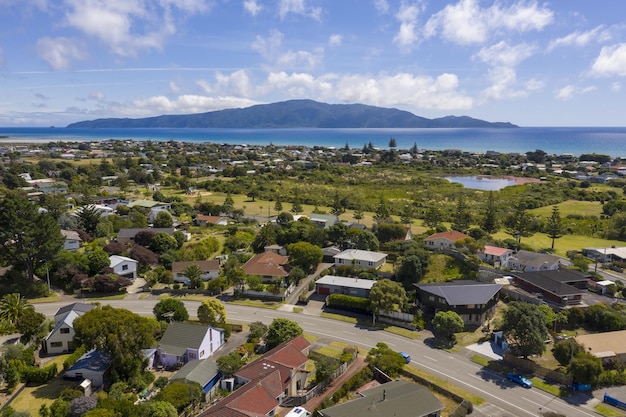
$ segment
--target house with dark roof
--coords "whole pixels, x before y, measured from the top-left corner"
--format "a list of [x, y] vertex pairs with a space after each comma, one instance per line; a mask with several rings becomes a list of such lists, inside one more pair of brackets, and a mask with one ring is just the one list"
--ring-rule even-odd
[[153, 233], [164, 232], [171, 236], [175, 230], [174, 228], [124, 228], [119, 230], [117, 236], [116, 240], [120, 243], [124, 244], [134, 242], [135, 237], [139, 232], [143, 232], [145, 231]]
[[319, 228], [324, 229], [328, 229], [339, 221], [338, 217], [334, 215], [329, 215], [316, 213], [312, 213], [309, 218], [311, 222]]
[[260, 276], [263, 282], [273, 282], [277, 281], [286, 283], [286, 279], [289, 274], [287, 265], [288, 263], [288, 257], [271, 252], [263, 252], [265, 253], [258, 254], [248, 260], [241, 268], [247, 275], [255, 275]]
[[194, 382], [200, 385], [205, 395], [209, 395], [219, 387], [218, 383], [221, 378], [221, 374], [215, 361], [210, 358], [203, 360], [193, 360], [187, 363], [169, 379], [172, 381], [180, 380], [186, 382]]
[[55, 326], [45, 338], [43, 344], [44, 350], [49, 354], [59, 354], [73, 351], [77, 347], [74, 342], [74, 338], [75, 334], [73, 326], [74, 320], [95, 307], [93, 304], [77, 303], [73, 303], [58, 309], [54, 316]]
[[335, 266], [351, 266], [366, 269], [380, 269], [385, 263], [387, 254], [373, 251], [354, 249], [348, 249], [339, 253], [333, 257], [335, 261]]
[[85, 354], [68, 369], [64, 372], [64, 379], [67, 379], [79, 381], [86, 379], [90, 380], [93, 387], [99, 387], [105, 384], [106, 373], [110, 367], [110, 357], [104, 352], [96, 350], [91, 350]]
[[189, 323], [177, 322], [173, 322], [168, 325], [158, 345], [155, 360], [155, 364], [166, 367], [172, 367], [181, 366], [193, 360], [200, 360], [208, 358], [224, 344], [224, 330], [209, 326]]
[[581, 303], [583, 294], [585, 294], [588, 283], [593, 278], [590, 274], [581, 272], [576, 270], [547, 270], [531, 272], [515, 272], [510, 274], [513, 279], [513, 284], [522, 289], [528, 292], [536, 295], [546, 301], [559, 305], [573, 305]]
[[417, 305], [427, 314], [433, 315], [440, 311], [454, 311], [463, 319], [465, 327], [479, 326], [494, 315], [497, 302], [502, 285], [484, 283], [467, 280], [458, 280], [440, 283], [434, 283], [414, 284], [417, 289], [416, 296]]
[[436, 233], [429, 236], [424, 239], [424, 242], [427, 247], [432, 250], [439, 249], [450, 248], [454, 248], [457, 241], [467, 238], [469, 236], [457, 231], [453, 230], [452, 231], [448, 231]]
[[554, 255], [522, 250], [520, 250], [508, 259], [507, 266], [511, 270], [527, 272], [554, 270], [559, 270], [561, 258]]
[[240, 385], [235, 391], [202, 413], [197, 417], [233, 417], [272, 416], [276, 415], [276, 411], [285, 398], [297, 394], [298, 390], [305, 387], [308, 371], [305, 370], [305, 365], [308, 359], [310, 344], [303, 336], [299, 336], [277, 346], [253, 362], [245, 366], [235, 373], [236, 383]]
[[360, 398], [345, 402], [319, 411], [321, 417], [381, 417], [385, 416], [404, 417], [439, 417], [444, 406], [426, 387], [402, 380], [394, 380], [359, 392]]

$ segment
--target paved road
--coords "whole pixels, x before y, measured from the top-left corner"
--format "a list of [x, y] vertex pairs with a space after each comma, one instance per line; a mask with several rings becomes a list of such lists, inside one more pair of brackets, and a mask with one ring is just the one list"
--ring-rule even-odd
[[[256, 321], [262, 321], [269, 324], [274, 318], [284, 317], [297, 321], [306, 332], [330, 340], [337, 340], [364, 348], [368, 350], [379, 342], [384, 342], [397, 351], [407, 351], [411, 356], [413, 365], [459, 386], [484, 398], [489, 404], [483, 409], [478, 408], [482, 415], [493, 417], [513, 417], [540, 416], [545, 412], [551, 411], [570, 417], [598, 417], [592, 409], [580, 404], [586, 401], [588, 397], [578, 396], [563, 401], [535, 388], [525, 389], [508, 381], [500, 375], [469, 361], [465, 349], [458, 353], [452, 353], [428, 347], [428, 332], [423, 332], [423, 339], [412, 340], [383, 331], [348, 323], [303, 314], [227, 304], [226, 309], [229, 321], [245, 323]], [[108, 300], [101, 303], [129, 309], [140, 315], [151, 316], [153, 307], [157, 301], [153, 299], [143, 300]], [[58, 303], [36, 304], [36, 310], [51, 317], [59, 307], [68, 303]], [[186, 301], [182, 298], [191, 316], [195, 317], [199, 302], [193, 301]]]

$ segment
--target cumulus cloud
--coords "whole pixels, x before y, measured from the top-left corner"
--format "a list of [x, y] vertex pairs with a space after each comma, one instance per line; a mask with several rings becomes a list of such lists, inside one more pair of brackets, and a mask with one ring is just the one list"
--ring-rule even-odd
[[536, 1], [531, 2], [519, 1], [507, 7], [498, 2], [487, 8], [481, 7], [478, 0], [461, 0], [456, 4], [448, 5], [429, 19], [424, 28], [425, 37], [432, 37], [438, 34], [449, 41], [459, 44], [478, 44], [486, 42], [493, 31], [503, 30], [511, 32], [525, 32], [535, 30], [541, 30], [553, 21], [553, 12], [545, 6], [539, 6]]
[[626, 76], [626, 43], [603, 47], [599, 55], [596, 59], [592, 66], [591, 71], [592, 74], [598, 76]]
[[256, 0], [245, 0], [243, 3], [244, 9], [253, 16], [257, 15], [262, 11], [263, 7], [263, 6], [259, 4]]
[[500, 66], [515, 67], [522, 61], [532, 56], [536, 49], [533, 45], [523, 43], [516, 45], [509, 45], [506, 41], [501, 41], [498, 43], [488, 47], [482, 47], [475, 57], [488, 64], [496, 66]]
[[575, 96], [575, 95], [588, 93], [596, 90], [597, 88], [593, 86], [578, 87], [573, 85], [568, 85], [559, 89], [555, 93], [555, 97], [560, 100], [565, 101], [569, 100]]
[[622, 85], [620, 82], [613, 82], [610, 86], [611, 91], [616, 92], [617, 92], [621, 91]]
[[36, 49], [39, 57], [46, 61], [51, 68], [55, 70], [63, 70], [69, 68], [72, 61], [86, 58], [86, 54], [82, 49], [79, 41], [63, 37], [55, 38], [45, 37], [38, 40]]
[[482, 96], [488, 100], [499, 100], [523, 97], [528, 95], [527, 91], [515, 88], [517, 81], [517, 75], [515, 69], [503, 66], [500, 66], [489, 69], [489, 78], [491, 82], [491, 86], [482, 91]]
[[99, 102], [105, 102], [106, 98], [106, 96], [103, 92], [98, 90], [95, 90], [90, 92], [87, 98], [89, 99], [87, 100], [93, 100]]
[[410, 4], [403, 1], [397, 14], [396, 13], [396, 18], [400, 23], [400, 27], [397, 34], [394, 38], [394, 42], [403, 48], [409, 48], [415, 44], [420, 40], [417, 32], [418, 18], [421, 10], [417, 4]]
[[270, 32], [269, 36], [265, 37], [257, 35], [251, 46], [253, 50], [257, 51], [262, 57], [268, 60], [273, 60], [279, 53], [281, 49], [284, 36], [280, 31], [274, 29]]
[[342, 35], [336, 34], [334, 34], [329, 37], [329, 41], [328, 42], [330, 46], [337, 46], [341, 45], [343, 39]]
[[260, 55], [274, 67], [283, 68], [288, 68], [303, 67], [309, 69], [319, 66], [323, 58], [324, 50], [320, 46], [312, 51], [298, 51], [284, 50], [282, 46], [284, 37], [282, 33], [274, 29], [269, 36], [265, 37], [258, 35], [252, 45], [252, 49], [257, 51]]
[[322, 10], [320, 7], [307, 6], [306, 0], [279, 0], [279, 15], [282, 20], [289, 14], [295, 14], [304, 16], [309, 17], [315, 20], [319, 21], [321, 20]]
[[587, 31], [575, 31], [563, 37], [558, 38], [551, 41], [548, 46], [548, 52], [558, 47], [574, 46], [579, 47], [583, 47], [593, 42], [606, 42], [612, 38], [611, 32], [602, 25]]
[[[245, 98], [235, 97], [227, 97], [223, 96], [213, 97], [198, 95], [181, 95], [174, 99], [171, 99], [165, 96], [157, 96], [139, 99], [134, 100], [132, 104], [136, 111], [145, 114], [158, 114], [167, 113], [171, 114], [180, 113], [198, 113], [229, 108], [237, 108], [248, 107], [259, 103]], [[123, 114], [125, 110], [120, 109], [119, 113]]]

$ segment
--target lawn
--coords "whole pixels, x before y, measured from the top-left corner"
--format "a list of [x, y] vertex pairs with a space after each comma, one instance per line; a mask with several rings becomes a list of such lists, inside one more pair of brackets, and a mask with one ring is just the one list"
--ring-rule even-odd
[[[594, 216], [600, 216], [602, 213], [602, 204], [597, 201], [588, 201], [568, 200], [556, 205], [558, 206], [561, 218], [565, 218], [569, 215]], [[546, 218], [550, 217], [552, 213], [552, 206], [546, 206], [535, 209], [529, 210], [529, 214]]]
[[430, 257], [430, 261], [425, 275], [421, 282], [443, 282], [461, 278], [462, 276], [459, 266], [454, 260], [454, 259], [447, 255], [435, 254]]
[[[624, 242], [615, 240], [609, 240], [587, 236], [573, 235], [567, 235], [555, 240], [555, 252], [557, 255], [566, 256], [567, 251], [580, 251], [586, 247], [599, 247], [624, 246]], [[523, 244], [531, 246], [535, 250], [543, 249], [551, 247], [551, 240], [545, 233], [537, 233], [529, 237], [524, 237], [520, 240]], [[512, 236], [502, 231], [493, 234], [494, 239], [501, 240], [508, 239], [512, 239]]]

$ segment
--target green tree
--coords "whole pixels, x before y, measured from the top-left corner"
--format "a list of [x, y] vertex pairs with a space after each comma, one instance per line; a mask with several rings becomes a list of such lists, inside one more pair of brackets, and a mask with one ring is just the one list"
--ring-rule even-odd
[[303, 209], [300, 196], [298, 190], [294, 191], [294, 196], [292, 204], [291, 212], [295, 214], [293, 215], [297, 215], [302, 212], [303, 212]]
[[27, 344], [35, 339], [37, 341], [41, 341], [46, 335], [46, 328], [43, 326], [46, 319], [45, 315], [28, 308], [27, 307], [18, 317], [16, 327], [17, 331], [21, 333], [22, 335], [20, 339], [23, 343]]
[[371, 289], [369, 297], [370, 301], [370, 307], [374, 315], [378, 315], [381, 311], [385, 311], [389, 312], [394, 311], [401, 311], [403, 307], [408, 301], [405, 290], [399, 283], [386, 279], [382, 279], [374, 283]]
[[495, 233], [498, 229], [498, 219], [497, 208], [495, 202], [493, 191], [489, 191], [485, 214], [482, 220], [481, 227], [488, 233]]
[[146, 417], [178, 417], [178, 413], [175, 407], [171, 404], [167, 402], [163, 401], [148, 401], [145, 405], [147, 413]]
[[331, 357], [323, 355], [317, 355], [314, 357], [315, 367], [315, 380], [316, 384], [322, 383], [330, 377], [339, 367], [341, 363], [338, 359]]
[[362, 209], [357, 208], [357, 209], [354, 210], [353, 217], [356, 221], [357, 219], [357, 224], [360, 224], [360, 219], [361, 221], [364, 217], [364, 214]]
[[198, 264], [193, 263], [186, 266], [182, 271], [182, 275], [189, 279], [188, 287], [193, 289], [198, 288], [202, 286], [202, 280], [201, 276], [203, 273], [203, 271]]
[[558, 361], [561, 366], [568, 366], [571, 360], [580, 353], [584, 352], [584, 348], [576, 342], [575, 338], [567, 338], [569, 339], [560, 340], [556, 342], [554, 346], [553, 353], [554, 358]]
[[545, 341], [548, 337], [548, 332], [544, 313], [535, 305], [518, 301], [514, 301], [509, 304], [505, 310], [503, 316], [502, 328], [509, 341], [510, 347], [513, 354], [526, 358], [531, 355], [542, 355], [545, 351]]
[[170, 250], [177, 249], [178, 245], [177, 239], [165, 232], [156, 232], [152, 238], [149, 245], [149, 249], [158, 254], [162, 254]]
[[91, 275], [95, 275], [102, 271], [102, 270], [110, 265], [110, 259], [108, 254], [103, 249], [98, 247], [94, 250], [88, 253], [87, 256], [89, 264], [89, 271]]
[[463, 194], [459, 194], [454, 219], [452, 223], [452, 229], [459, 231], [464, 232], [468, 230], [472, 221], [470, 210], [465, 201], [465, 197]]
[[23, 196], [15, 193], [9, 193], [0, 202], [0, 242], [4, 242], [0, 246], [0, 259], [18, 268], [25, 270], [29, 281], [34, 282], [35, 268], [42, 263], [53, 258], [62, 248], [65, 240], [60, 232], [60, 228], [55, 219], [49, 213], [39, 213], [37, 207]]
[[214, 298], [206, 298], [198, 308], [197, 312], [197, 316], [200, 322], [214, 327], [225, 324], [226, 322], [226, 313], [225, 306], [218, 300]]
[[426, 272], [429, 263], [430, 255], [427, 250], [419, 248], [421, 249], [406, 251], [404, 256], [401, 257], [395, 266], [395, 270], [396, 280], [402, 283], [406, 291], [414, 289], [413, 284], [419, 282], [423, 277]]
[[394, 240], [401, 240], [406, 236], [407, 232], [404, 226], [400, 224], [394, 223], [390, 224], [388, 223], [384, 223], [378, 225], [376, 229], [376, 235], [380, 243], [385, 243]]
[[227, 355], [219, 357], [216, 361], [219, 370], [222, 374], [222, 378], [230, 378], [242, 367], [244, 363], [241, 356], [237, 351], [233, 351]]
[[79, 227], [90, 235], [95, 237], [97, 227], [101, 219], [101, 216], [99, 211], [95, 205], [86, 205], [76, 211], [78, 219], [78, 223]]
[[306, 273], [312, 273], [322, 260], [323, 256], [322, 250], [320, 247], [307, 242], [298, 242], [287, 245], [287, 252], [289, 256], [289, 261], [290, 265], [299, 267]]
[[379, 202], [376, 208], [375, 214], [373, 218], [378, 224], [385, 223], [392, 221], [391, 216], [391, 212], [386, 199], [381, 195], [379, 199]]
[[376, 346], [369, 351], [365, 361], [371, 366], [379, 369], [394, 379], [398, 374], [405, 364], [405, 360], [403, 356], [393, 350], [386, 344], [382, 342], [378, 342]]
[[16, 325], [19, 319], [24, 315], [27, 310], [34, 310], [34, 306], [18, 293], [11, 293], [3, 296], [0, 300], [0, 319], [8, 322], [14, 325]]
[[331, 206], [331, 214], [336, 215], [334, 216], [338, 217], [345, 212], [345, 208], [339, 195], [339, 191], [336, 191], [334, 195], [333, 200]]
[[568, 365], [568, 374], [572, 376], [574, 381], [578, 383], [596, 385], [599, 377], [603, 370], [602, 362], [600, 358], [597, 358], [590, 353], [583, 351], [573, 358]]
[[274, 210], [278, 213], [279, 213], [283, 210], [283, 206], [281, 200], [280, 195], [277, 194], [276, 197], [275, 205], [274, 206]]
[[197, 404], [202, 400], [203, 394], [201, 386], [197, 383], [191, 383], [176, 381], [163, 388], [156, 396], [155, 400], [169, 403], [176, 408], [179, 413], [183, 411], [189, 404]]
[[546, 232], [549, 238], [551, 238], [551, 248], [554, 249], [555, 240], [563, 236], [563, 229], [560, 215], [558, 206], [553, 206], [551, 215], [546, 224]]
[[158, 212], [155, 219], [153, 223], [153, 227], [158, 228], [172, 228], [173, 226], [173, 219], [169, 212], [163, 210]]
[[443, 220], [443, 215], [440, 209], [436, 206], [432, 206], [426, 210], [424, 217], [424, 224], [428, 227], [432, 229], [436, 229], [440, 225]]
[[111, 357], [111, 378], [113, 382], [120, 380], [125, 381], [130, 380], [134, 377], [139, 375], [142, 370], [144, 359], [141, 350], [154, 346], [156, 336], [160, 330], [158, 322], [152, 318], [146, 318], [125, 309], [120, 309], [109, 306], [98, 306], [75, 319], [73, 323], [76, 340], [90, 349], [94, 348], [105, 352]]
[[432, 321], [434, 332], [437, 338], [444, 342], [447, 346], [453, 346], [457, 340], [455, 334], [464, 330], [464, 324], [462, 319], [455, 311], [438, 311], [435, 315]]
[[527, 237], [532, 235], [530, 228], [530, 218], [523, 204], [519, 203], [515, 205], [513, 213], [505, 218], [506, 233], [516, 238], [518, 248], [522, 237]]
[[153, 313], [157, 321], [165, 321], [172, 322], [170, 321], [183, 322], [189, 320], [189, 314], [183, 302], [174, 298], [165, 298], [156, 303], [153, 309]]
[[259, 341], [267, 332], [268, 326], [263, 323], [259, 321], [255, 321], [257, 322], [252, 322], [249, 326], [248, 342], [255, 343]]
[[234, 201], [230, 193], [227, 193], [225, 200], [222, 206], [224, 212], [228, 215], [233, 212], [234, 206]]
[[269, 326], [266, 336], [266, 340], [269, 350], [279, 344], [302, 334], [303, 330], [298, 324], [298, 323], [292, 320], [284, 318], [275, 318]]

